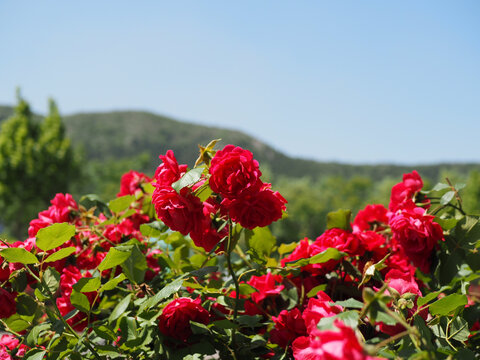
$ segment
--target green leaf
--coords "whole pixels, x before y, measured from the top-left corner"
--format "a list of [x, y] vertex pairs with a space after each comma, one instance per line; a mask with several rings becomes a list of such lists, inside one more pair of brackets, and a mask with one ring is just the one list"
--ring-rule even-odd
[[239, 283], [240, 293], [242, 295], [249, 295], [253, 293], [257, 292], [257, 291], [254, 287], [250, 285], [245, 283], [241, 283], [240, 285]]
[[26, 339], [27, 345], [31, 347], [36, 346], [34, 345], [38, 343], [38, 338], [41, 332], [50, 328], [50, 324], [48, 323], [43, 323], [33, 327], [29, 332]]
[[81, 203], [85, 203], [86, 208], [93, 206], [97, 207], [100, 212], [110, 216], [110, 211], [107, 205], [107, 204], [100, 199], [98, 195], [94, 194], [88, 194], [81, 197], [80, 200]]
[[21, 294], [16, 297], [16, 305], [17, 313], [20, 315], [25, 315], [29, 316], [34, 315], [37, 309], [37, 304], [33, 298], [28, 295], [24, 294]]
[[447, 315], [453, 312], [460, 307], [464, 307], [467, 303], [467, 296], [459, 294], [452, 294], [438, 300], [432, 304], [431, 304], [429, 308], [432, 315], [438, 315], [442, 316]]
[[122, 211], [127, 209], [130, 205], [131, 203], [135, 201], [135, 197], [132, 195], [127, 195], [120, 197], [110, 201], [108, 204], [109, 209], [114, 213], [118, 213]]
[[157, 237], [161, 235], [162, 234], [161, 230], [154, 227], [149, 224], [141, 224], [140, 227], [140, 231], [144, 237]]
[[90, 310], [90, 304], [88, 299], [86, 295], [82, 293], [75, 290], [73, 290], [70, 296], [70, 300], [72, 305], [79, 310], [83, 312], [88, 313]]
[[441, 205], [445, 205], [449, 203], [453, 198], [455, 196], [455, 192], [453, 191], [448, 191], [441, 197], [440, 202]]
[[468, 340], [470, 333], [469, 329], [468, 324], [463, 318], [457, 316], [453, 320], [451, 324], [450, 330], [450, 334], [449, 335], [454, 339], [460, 341], [464, 341]]
[[270, 254], [273, 248], [276, 244], [276, 238], [272, 234], [268, 227], [258, 227], [253, 230], [253, 234], [248, 240], [248, 246], [255, 251], [258, 256], [263, 257], [268, 257]]
[[334, 212], [329, 212], [327, 215], [327, 229], [337, 228], [345, 230], [349, 230], [350, 228], [351, 210], [350, 210], [341, 209]]
[[102, 325], [98, 327], [94, 327], [94, 329], [93, 329], [96, 334], [103, 339], [112, 341], [116, 340], [117, 336], [116, 335], [109, 327]]
[[130, 281], [134, 283], [139, 284], [143, 283], [146, 271], [148, 267], [147, 262], [145, 256], [138, 248], [138, 246], [134, 246], [131, 253], [131, 256], [128, 257], [126, 261], [121, 264], [124, 273]]
[[116, 277], [110, 280], [106, 283], [100, 288], [99, 292], [107, 291], [115, 289], [117, 285], [121, 282], [126, 279], [126, 277], [123, 273], [121, 274], [120, 274]]
[[218, 266], [207, 266], [190, 272], [190, 275], [196, 277], [202, 278], [209, 274], [218, 270]]
[[31, 321], [33, 320], [34, 316], [26, 316], [18, 314], [15, 314], [10, 317], [6, 319], [3, 319], [7, 325], [10, 329], [16, 332], [20, 332], [24, 330], [25, 330], [31, 326]]
[[327, 249], [318, 254], [317, 254], [313, 256], [309, 259], [309, 264], [316, 264], [323, 263], [327, 262], [331, 260], [338, 260], [347, 255], [345, 254], [347, 253], [342, 252], [335, 248], [327, 248]]
[[130, 294], [123, 299], [119, 302], [112, 312], [109, 317], [109, 321], [110, 323], [119, 318], [125, 311], [128, 307], [130, 303], [132, 295]]
[[44, 274], [43, 279], [49, 290], [53, 295], [57, 290], [59, 286], [61, 276], [60, 275], [54, 268], [50, 267], [48, 267]]
[[298, 248], [298, 243], [296, 242], [291, 242], [293, 243], [285, 244], [283, 243], [279, 246], [277, 251], [280, 256], [281, 256], [284, 254], [292, 252], [297, 246]]
[[447, 184], [441, 183], [437, 183], [432, 189], [431, 191], [440, 191], [446, 189], [451, 187]]
[[140, 307], [139, 313], [143, 312], [144, 309], [150, 308], [158, 304], [160, 301], [169, 297], [180, 289], [183, 283], [183, 276], [179, 278], [168, 284], [152, 297], [143, 303]]
[[307, 293], [307, 297], [313, 297], [317, 295], [319, 291], [323, 291], [327, 288], [327, 284], [322, 284], [313, 288]]
[[353, 308], [362, 309], [364, 304], [361, 302], [352, 298], [350, 298], [348, 299], [343, 301], [339, 301], [335, 302], [335, 305], [339, 305], [345, 308]]
[[45, 354], [46, 354], [46, 350], [42, 350], [36, 348], [29, 351], [24, 355], [23, 359], [26, 360], [41, 360], [43, 359]]
[[7, 261], [11, 263], [34, 264], [39, 262], [35, 255], [22, 248], [7, 248], [0, 251], [0, 255]]
[[208, 184], [210, 184], [209, 183], [208, 179], [200, 188], [195, 191], [195, 194], [200, 200], [202, 202], [206, 201], [212, 194], [213, 192]]
[[337, 319], [341, 320], [344, 324], [350, 327], [355, 328], [357, 327], [359, 319], [359, 312], [352, 310], [348, 310], [350, 311], [345, 311], [338, 314], [334, 316], [322, 318], [318, 324], [319, 329], [332, 329], [334, 321]]
[[118, 250], [115, 248], [110, 248], [109, 251], [103, 260], [98, 267], [98, 271], [103, 271], [114, 267], [121, 264], [128, 259], [128, 258], [131, 254], [131, 250], [129, 251], [124, 251]]
[[79, 292], [83, 293], [88, 292], [92, 292], [98, 290], [101, 284], [101, 279], [97, 277], [92, 277], [94, 278], [82, 278], [78, 280], [76, 284], [73, 285], [73, 289]]
[[174, 189], [178, 192], [183, 188], [194, 184], [199, 181], [203, 172], [205, 168], [206, 167], [202, 166], [193, 169], [184, 174], [180, 179], [172, 184], [173, 189]]
[[73, 237], [76, 229], [74, 225], [66, 223], [56, 223], [44, 228], [39, 230], [36, 236], [36, 244], [39, 249], [46, 251], [51, 250], [58, 247], [62, 245]]
[[54, 262], [60, 260], [69, 256], [75, 252], [77, 248], [73, 247], [67, 247], [59, 250], [47, 257], [44, 261], [46, 263], [50, 262]]
[[193, 334], [208, 334], [210, 333], [210, 329], [205, 325], [201, 323], [195, 322], [191, 320], [190, 319], [190, 324]]

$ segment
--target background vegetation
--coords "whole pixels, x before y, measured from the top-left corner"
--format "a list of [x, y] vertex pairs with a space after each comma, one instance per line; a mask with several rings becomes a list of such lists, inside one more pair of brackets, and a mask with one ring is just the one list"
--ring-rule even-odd
[[[151, 177], [160, 161], [157, 156], [172, 148], [179, 162], [193, 166], [195, 159], [195, 149], [200, 144], [205, 144], [214, 139], [222, 139], [221, 145], [232, 143], [252, 151], [260, 163], [265, 179], [273, 183], [288, 201], [288, 216], [271, 227], [280, 242], [293, 241], [305, 237], [315, 238], [325, 229], [326, 213], [339, 208], [350, 208], [355, 212], [369, 203], [387, 203], [392, 185], [400, 181], [402, 174], [416, 169], [426, 181], [432, 185], [448, 176], [454, 182], [463, 182], [468, 185], [463, 191], [466, 199], [465, 208], [469, 213], [478, 213], [480, 209], [480, 164], [459, 164], [413, 165], [409, 166], [388, 164], [368, 165], [354, 165], [293, 158], [242, 132], [188, 123], [145, 112], [122, 111], [101, 113], [83, 113], [62, 117], [66, 137], [71, 140], [74, 150], [69, 156], [82, 165], [76, 172], [60, 168], [49, 182], [53, 186], [43, 192], [50, 195], [36, 198], [30, 194], [32, 209], [22, 212], [22, 205], [26, 199], [0, 203], [0, 218], [7, 232], [17, 237], [26, 236], [25, 221], [34, 217], [35, 213], [47, 207], [49, 199], [53, 197], [55, 192], [70, 191], [76, 198], [87, 193], [94, 193], [105, 199], [112, 198], [118, 192], [121, 175], [130, 170], [142, 171]], [[0, 105], [0, 124], [15, 115], [14, 107]], [[13, 207], [23, 214], [23, 234], [7, 212], [12, 212]], [[30, 122], [41, 124], [44, 117], [31, 113]], [[37, 181], [23, 186], [45, 187]], [[37, 178], [41, 178], [45, 171], [39, 171]], [[2, 126], [0, 136], [7, 130]], [[68, 179], [68, 183], [61, 179]]]

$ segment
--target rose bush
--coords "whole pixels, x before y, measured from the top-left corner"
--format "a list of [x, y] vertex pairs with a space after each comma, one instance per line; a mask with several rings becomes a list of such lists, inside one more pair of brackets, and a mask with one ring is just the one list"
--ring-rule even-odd
[[201, 359], [207, 357], [221, 359], [479, 359], [480, 336], [478, 322], [480, 315], [478, 284], [480, 277], [479, 247], [480, 218], [464, 213], [459, 190], [463, 185], [439, 184], [430, 191], [423, 190], [423, 181], [417, 172], [405, 174], [402, 181], [393, 187], [388, 208], [380, 204], [368, 204], [352, 221], [350, 211], [341, 210], [328, 214], [327, 229], [315, 239], [292, 239], [292, 243], [278, 244], [267, 226], [286, 215], [286, 200], [268, 184], [262, 181], [259, 165], [250, 151], [230, 144], [216, 152], [215, 141], [201, 148], [200, 157], [193, 169], [178, 163], [172, 150], [160, 156], [161, 163], [152, 177], [132, 171], [122, 177], [117, 198], [105, 203], [92, 194], [77, 201], [69, 194], [57, 194], [49, 207], [31, 221], [27, 240], [14, 242], [0, 241], [0, 292], [0, 359]]

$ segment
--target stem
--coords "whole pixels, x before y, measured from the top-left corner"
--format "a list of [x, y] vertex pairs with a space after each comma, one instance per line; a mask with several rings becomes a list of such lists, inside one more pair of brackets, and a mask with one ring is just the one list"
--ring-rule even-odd
[[392, 342], [407, 335], [409, 335], [409, 331], [407, 330], [404, 331], [394, 335], [389, 338], [384, 340], [376, 345], [375, 348], [375, 353], [376, 353], [382, 348]]
[[[237, 318], [238, 312], [238, 305], [240, 293], [239, 284], [231, 263], [231, 256], [232, 248], [231, 250], [232, 240], [232, 234], [231, 236], [232, 228], [232, 224], [229, 218], [228, 224], [229, 228], [228, 234], [226, 254], [227, 266], [235, 286], [235, 299], [233, 317], [233, 321], [235, 322]], [[233, 327], [232, 332], [231, 341], [233, 348], [235, 347], [235, 337], [236, 329]], [[233, 356], [236, 360], [235, 352], [235, 348], [233, 350]]]

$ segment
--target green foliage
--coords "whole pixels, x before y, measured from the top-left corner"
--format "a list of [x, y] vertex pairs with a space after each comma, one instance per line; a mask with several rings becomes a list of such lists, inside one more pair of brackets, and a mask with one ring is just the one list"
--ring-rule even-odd
[[28, 222], [39, 210], [47, 205], [49, 200], [58, 192], [66, 192], [70, 184], [78, 174], [78, 168], [70, 142], [65, 136], [65, 130], [55, 104], [51, 100], [48, 116], [41, 122], [35, 121], [28, 103], [18, 95], [18, 103], [12, 116], [2, 123], [0, 131], [0, 220], [15, 237], [19, 238], [25, 236]]

